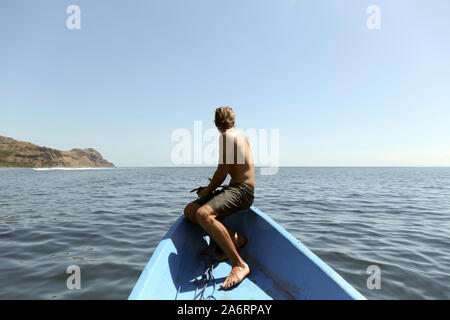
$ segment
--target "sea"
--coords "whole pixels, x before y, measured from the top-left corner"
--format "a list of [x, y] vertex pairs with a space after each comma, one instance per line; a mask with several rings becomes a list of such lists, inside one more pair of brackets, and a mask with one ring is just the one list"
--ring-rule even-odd
[[[196, 198], [189, 190], [207, 184], [214, 171], [213, 167], [169, 168], [151, 168], [73, 169], [68, 170], [0, 169], [0, 299], [127, 299], [140, 274], [160, 241], [182, 212], [186, 204]], [[310, 249], [359, 291], [369, 299], [450, 299], [450, 168], [373, 167], [281, 167], [275, 175], [260, 175], [256, 168], [255, 206], [267, 214]], [[73, 268], [79, 268], [79, 277], [75, 282]]]

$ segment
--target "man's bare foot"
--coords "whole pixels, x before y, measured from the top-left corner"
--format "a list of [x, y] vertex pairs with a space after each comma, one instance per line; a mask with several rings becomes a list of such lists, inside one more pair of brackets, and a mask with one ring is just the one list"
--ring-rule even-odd
[[[247, 243], [247, 239], [242, 235], [235, 232], [235, 235], [230, 238], [232, 239], [234, 246], [235, 244], [236, 249], [238, 249], [245, 245]], [[215, 255], [216, 253], [219, 262], [222, 262], [228, 259], [227, 255], [223, 251], [220, 247], [217, 246], [215, 250]]]
[[232, 267], [232, 269], [229, 275], [225, 280], [221, 286], [222, 289], [226, 290], [232, 288], [236, 286], [250, 273], [250, 269], [247, 264], [243, 263], [245, 264], [241, 266], [236, 266]]

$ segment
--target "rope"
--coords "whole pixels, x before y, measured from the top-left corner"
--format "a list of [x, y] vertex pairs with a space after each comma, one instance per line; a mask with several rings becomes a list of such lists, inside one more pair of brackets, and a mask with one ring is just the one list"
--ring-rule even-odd
[[[200, 187], [190, 190], [190, 193], [195, 192], [198, 194], [199, 192], [205, 188], [205, 187], [200, 186]], [[229, 185], [220, 185], [220, 186], [215, 189], [222, 187], [221, 188], [229, 187], [227, 186]], [[212, 193], [214, 194], [214, 193], [218, 191], [214, 190]], [[210, 178], [208, 178], [211, 183], [212, 179]]]
[[[216, 288], [216, 282], [213, 274], [213, 270], [219, 261], [215, 256], [214, 251], [216, 245], [211, 238], [211, 243], [206, 252], [200, 255], [204, 263], [205, 272], [201, 276], [201, 277], [194, 280], [196, 287], [194, 295], [194, 300], [208, 300], [212, 299], [216, 300], [214, 295]], [[212, 293], [205, 297], [206, 289], [212, 283]]]
[[[214, 251], [217, 245], [211, 239], [211, 243], [207, 250], [203, 253], [199, 255], [204, 264], [205, 271], [200, 277], [195, 279], [194, 282], [195, 286], [196, 286], [193, 300], [209, 300], [211, 299], [216, 300], [214, 295], [216, 288], [216, 282], [213, 273], [214, 268], [218, 265], [218, 260], [215, 255]], [[207, 287], [212, 284], [212, 293], [205, 297]], [[176, 301], [181, 289], [181, 284], [178, 288], [175, 298]]]

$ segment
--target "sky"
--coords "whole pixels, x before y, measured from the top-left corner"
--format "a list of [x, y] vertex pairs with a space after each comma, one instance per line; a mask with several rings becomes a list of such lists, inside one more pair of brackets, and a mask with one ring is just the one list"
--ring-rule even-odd
[[[450, 2], [446, 0], [415, 1], [287, 0], [131, 0], [126, 1], [88, 0], [1, 0], [0, 5], [0, 135], [62, 150], [92, 147], [117, 166], [173, 166], [172, 150], [177, 143], [171, 139], [174, 130], [185, 129], [194, 133], [194, 121], [202, 121], [204, 130], [213, 128], [214, 108], [224, 105], [232, 107], [236, 115], [236, 128], [279, 131], [279, 166], [450, 166]], [[80, 29], [69, 29], [66, 23], [71, 14], [65, 13], [70, 4], [80, 7]], [[375, 4], [380, 10], [380, 29], [369, 29], [366, 22], [372, 15], [365, 10]]]

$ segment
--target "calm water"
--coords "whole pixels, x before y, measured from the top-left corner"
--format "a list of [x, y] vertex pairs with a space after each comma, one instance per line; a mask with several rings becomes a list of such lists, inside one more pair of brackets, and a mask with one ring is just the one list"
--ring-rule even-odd
[[[104, 170], [40, 171], [29, 169], [0, 169], [0, 299], [126, 299], [157, 244], [182, 211], [186, 203], [195, 197], [187, 191], [207, 182], [207, 177], [213, 174], [214, 168], [121, 168]], [[450, 168], [281, 168], [277, 176], [256, 176], [257, 183], [255, 205], [274, 219], [306, 245], [369, 299], [450, 299]], [[68, 290], [66, 268], [70, 265], [78, 265], [81, 270], [81, 290]], [[368, 275], [366, 270], [369, 265], [378, 265], [381, 270], [381, 289], [368, 290], [366, 283]]]

